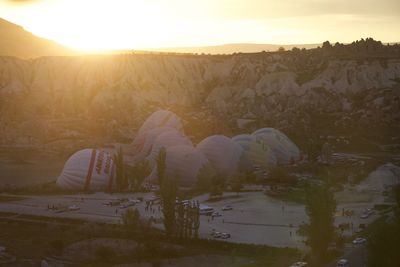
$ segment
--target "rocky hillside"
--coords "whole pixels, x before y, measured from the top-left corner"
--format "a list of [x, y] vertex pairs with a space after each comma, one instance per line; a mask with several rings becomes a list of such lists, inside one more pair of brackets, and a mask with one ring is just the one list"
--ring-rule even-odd
[[387, 46], [368, 38], [348, 45], [324, 43], [322, 48], [306, 50], [294, 49], [282, 52], [222, 55], [129, 54], [108, 56], [47, 57], [30, 60], [23, 60], [10, 57], [0, 57], [0, 142], [2, 146], [32, 146], [40, 148], [71, 150], [81, 147], [103, 145], [108, 142], [129, 142], [134, 137], [135, 131], [149, 114], [158, 108], [169, 108], [184, 119], [185, 130], [196, 142], [213, 132], [231, 135], [241, 132], [248, 132], [262, 126], [275, 127], [284, 131], [306, 151], [328, 141], [338, 149], [378, 151], [385, 150], [400, 150], [400, 45]]
[[46, 39], [40, 38], [26, 31], [20, 26], [7, 21], [0, 18], [0, 56], [13, 56], [21, 58], [33, 58], [43, 56], [53, 56], [57, 55], [62, 56], [78, 54], [77, 53], [52, 41]]

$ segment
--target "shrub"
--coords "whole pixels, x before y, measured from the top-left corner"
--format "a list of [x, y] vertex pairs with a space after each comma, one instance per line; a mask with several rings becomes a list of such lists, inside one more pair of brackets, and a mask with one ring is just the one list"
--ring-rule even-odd
[[106, 262], [110, 262], [116, 255], [115, 251], [110, 247], [104, 246], [100, 246], [96, 249], [95, 254], [95, 255], [98, 260]]
[[62, 253], [64, 249], [65, 246], [63, 240], [57, 239], [55, 240], [53, 240], [50, 242], [50, 246], [52, 250], [56, 253]]

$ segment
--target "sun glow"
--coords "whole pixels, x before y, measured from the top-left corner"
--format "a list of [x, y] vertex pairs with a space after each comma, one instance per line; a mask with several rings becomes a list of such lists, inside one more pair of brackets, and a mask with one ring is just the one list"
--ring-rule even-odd
[[[320, 43], [326, 40], [344, 42], [350, 42], [363, 37], [373, 37], [384, 42], [394, 42], [400, 34], [400, 28], [395, 26], [400, 24], [399, 8], [400, 4], [397, 0], [385, 0], [385, 5], [377, 4], [371, 0], [354, 0], [350, 3], [346, 0], [326, 0], [319, 2], [308, 0], [288, 0], [284, 1], [262, 0], [203, 0], [199, 1], [181, 0], [17, 0], [0, 0], [0, 17], [21, 25], [27, 30], [38, 36], [54, 40], [64, 45], [85, 50], [140, 49], [166, 47], [200, 46], [236, 43], [302, 44], [307, 43]], [[370, 10], [358, 8], [364, 1], [368, 1]]]
[[[128, 49], [134, 47], [149, 47], [168, 41], [169, 29], [176, 28], [180, 25], [174, 25], [175, 21], [171, 18], [168, 18], [161, 5], [156, 5], [150, 1], [140, 0], [127, 1], [121, 0], [108, 1], [90, 0], [68, 0], [52, 1], [48, 0], [35, 3], [19, 8], [20, 20], [27, 30], [43, 37], [50, 37], [60, 43], [76, 48], [86, 50], [123, 49]], [[35, 14], [34, 19], [32, 19], [32, 14]]]

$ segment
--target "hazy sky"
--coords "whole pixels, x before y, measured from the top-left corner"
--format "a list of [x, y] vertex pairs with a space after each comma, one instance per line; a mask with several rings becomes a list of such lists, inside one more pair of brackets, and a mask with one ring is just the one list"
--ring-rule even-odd
[[349, 42], [362, 38], [370, 37], [387, 42], [400, 41], [400, 0], [232, 0], [200, 0], [196, 1], [184, 0], [0, 0], [0, 17], [21, 25], [27, 30], [37, 35], [51, 39], [65, 45], [83, 49], [121, 49], [212, 45], [230, 43], [255, 43], [288, 44], [320, 43], [326, 40], [344, 42]]

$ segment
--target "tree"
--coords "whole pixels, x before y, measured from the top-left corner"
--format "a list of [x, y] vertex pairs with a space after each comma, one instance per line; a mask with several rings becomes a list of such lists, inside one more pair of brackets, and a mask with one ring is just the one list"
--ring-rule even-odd
[[335, 235], [334, 220], [334, 215], [336, 211], [336, 201], [334, 200], [334, 196], [332, 192], [325, 184], [321, 186], [310, 186], [306, 191], [306, 212], [309, 217], [308, 234], [308, 243], [312, 250], [314, 263], [318, 266], [322, 265], [325, 258], [328, 247]]
[[209, 189], [209, 192], [210, 198], [216, 197], [220, 197], [224, 194], [223, 193], [225, 186], [225, 182], [224, 178], [217, 175], [215, 175], [211, 177], [211, 185]]
[[115, 259], [116, 253], [112, 247], [104, 246], [99, 246], [95, 251], [96, 258], [101, 261], [104, 262], [110, 262], [114, 257]]
[[142, 160], [136, 164], [132, 167], [126, 167], [127, 171], [127, 174], [130, 186], [132, 186], [134, 191], [135, 191], [139, 190], [142, 183], [145, 177], [149, 174], [151, 170], [149, 164], [150, 163], [146, 160]]
[[166, 158], [166, 149], [163, 147], [162, 147], [159, 152], [159, 153], [157, 157], [157, 174], [159, 181], [159, 183], [160, 187], [163, 183], [164, 176], [166, 167], [166, 162], [165, 164]]
[[398, 252], [398, 245], [400, 242], [400, 211], [399, 213], [400, 205], [400, 185], [398, 185], [393, 188], [396, 201], [398, 206], [397, 211], [394, 212], [393, 217], [384, 219], [386, 220], [381, 220], [379, 225], [374, 227], [371, 232], [370, 237], [367, 244], [368, 252], [368, 260], [369, 266], [376, 267], [395, 267], [400, 266], [400, 255]]
[[284, 167], [280, 166], [274, 166], [270, 171], [268, 175], [268, 179], [277, 183], [293, 183], [297, 181], [296, 177], [293, 176], [289, 174], [287, 170]]
[[278, 52], [284, 52], [285, 50], [285, 48], [281, 46], [281, 47], [278, 48]]
[[395, 267], [400, 266], [400, 255], [398, 250], [398, 246], [400, 241], [400, 225], [399, 221], [392, 223], [387, 223], [385, 222], [374, 230], [370, 236], [368, 240], [367, 246], [368, 250], [368, 266], [377, 267]]
[[116, 181], [117, 189], [120, 190], [124, 187], [126, 186], [127, 182], [124, 163], [123, 156], [122, 148], [120, 147], [118, 150], [117, 154], [114, 154], [114, 160], [116, 167]]
[[138, 229], [140, 226], [141, 221], [140, 220], [140, 212], [136, 209], [127, 209], [126, 212], [121, 215], [123, 224], [129, 228], [130, 229]]
[[400, 185], [396, 185], [393, 189], [394, 193], [398, 208], [400, 209]]
[[176, 200], [178, 189], [176, 180], [172, 178], [168, 177], [164, 177], [160, 186], [160, 190], [163, 208], [162, 210], [164, 219], [164, 225], [166, 233], [170, 236], [175, 234], [175, 208]]
[[245, 179], [243, 178], [244, 174], [240, 173], [236, 175], [235, 175], [231, 181], [230, 180], [230, 184], [232, 191], [237, 193], [237, 196], [243, 187], [243, 183]]
[[204, 165], [199, 171], [197, 177], [196, 185], [196, 189], [202, 193], [207, 192], [208, 192], [210, 187], [211, 187], [213, 176], [217, 175], [213, 167], [212, 168], [210, 164], [206, 164], [208, 165]]
[[221, 196], [223, 195], [223, 191], [225, 187], [225, 181], [224, 177], [219, 176], [214, 169], [210, 165], [206, 165], [201, 168], [197, 177], [196, 189], [201, 192], [209, 192], [210, 196], [210, 198], [217, 196]]

